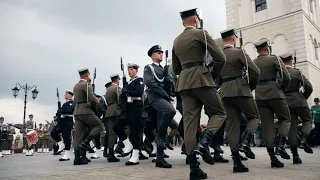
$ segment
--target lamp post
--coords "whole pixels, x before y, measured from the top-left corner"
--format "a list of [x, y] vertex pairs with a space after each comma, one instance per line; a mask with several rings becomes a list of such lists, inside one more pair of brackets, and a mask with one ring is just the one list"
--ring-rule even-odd
[[26, 112], [27, 96], [27, 92], [33, 89], [32, 94], [33, 101], [36, 98], [39, 92], [37, 91], [37, 87], [36, 85], [32, 86], [28, 86], [27, 83], [23, 86], [18, 83], [16, 83], [16, 85], [13, 89], [12, 87], [12, 92], [15, 99], [17, 97], [20, 89], [19, 90], [18, 86], [22, 89], [23, 89], [25, 93], [24, 96], [25, 96], [24, 103], [24, 110], [23, 123], [24, 127], [26, 125], [25, 121], [26, 117]]

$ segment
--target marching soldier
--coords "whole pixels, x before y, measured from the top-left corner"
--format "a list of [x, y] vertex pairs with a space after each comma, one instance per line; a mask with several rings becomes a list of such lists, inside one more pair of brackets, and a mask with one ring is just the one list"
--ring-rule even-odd
[[[127, 107], [128, 123], [130, 130], [130, 139], [132, 143], [133, 147], [132, 155], [128, 162], [126, 162], [126, 165], [135, 165], [139, 164], [139, 157], [140, 141], [141, 117], [143, 105], [142, 100], [142, 96], [144, 92], [144, 87], [143, 80], [142, 78], [137, 76], [139, 66], [136, 64], [130, 63], [127, 65], [128, 69], [128, 73], [130, 77], [130, 81], [127, 86], [127, 87], [122, 89], [122, 94], [123, 92], [126, 96], [127, 100]], [[118, 127], [120, 131], [115, 132], [118, 134], [118, 135], [120, 139], [124, 139], [124, 137], [126, 137], [124, 130], [126, 123], [122, 123], [123, 127]]]
[[39, 152], [48, 153], [49, 153], [49, 141], [51, 138], [49, 128], [50, 130], [50, 122], [46, 121], [46, 124], [42, 126], [44, 127], [41, 128], [42, 135], [41, 142], [40, 144], [42, 145], [38, 148], [41, 149], [43, 149]]
[[38, 153], [42, 153], [43, 151], [44, 150], [40, 147], [42, 147], [43, 139], [43, 135], [42, 131], [43, 127], [42, 123], [39, 123], [39, 128], [38, 126], [37, 131], [39, 138], [39, 139], [35, 146], [36, 150]]
[[271, 163], [271, 167], [281, 168], [285, 165], [279, 161], [275, 155], [274, 146], [274, 138], [275, 134], [274, 125], [274, 113], [278, 118], [280, 124], [279, 133], [282, 137], [286, 137], [290, 126], [290, 114], [289, 109], [287, 103], [285, 99], [284, 91], [290, 83], [290, 76], [284, 64], [280, 58], [274, 55], [270, 55], [270, 51], [267, 40], [262, 40], [254, 44], [259, 55], [254, 61], [257, 66], [260, 70], [260, 79], [255, 91], [255, 98], [258, 108], [261, 120], [263, 136], [266, 147], [270, 157]]
[[291, 77], [291, 81], [284, 93], [285, 93], [290, 112], [291, 122], [290, 129], [288, 135], [288, 139], [293, 157], [293, 164], [303, 164], [299, 156], [297, 149], [300, 143], [299, 142], [297, 134], [298, 134], [298, 126], [299, 122], [298, 117], [302, 120], [302, 132], [303, 132], [301, 140], [302, 146], [306, 153], [313, 153], [313, 150], [309, 146], [307, 142], [307, 138], [312, 128], [312, 120], [308, 104], [306, 100], [307, 100], [312, 93], [313, 89], [312, 85], [308, 79], [304, 76], [300, 70], [292, 67], [293, 63], [292, 61], [293, 59], [292, 54], [287, 53], [280, 56], [284, 63]]
[[[121, 161], [119, 159], [115, 157], [114, 152], [114, 146], [116, 143], [117, 136], [114, 130], [113, 131], [113, 127], [116, 122], [116, 121], [120, 121], [120, 118], [121, 110], [119, 105], [120, 101], [121, 89], [119, 86], [120, 82], [120, 78], [118, 74], [115, 74], [110, 76], [112, 82], [111, 86], [107, 88], [106, 95], [105, 95], [108, 106], [105, 117], [108, 118], [108, 126], [109, 130], [108, 143], [108, 156], [107, 158], [108, 162], [117, 162]], [[130, 143], [129, 139], [125, 142], [130, 145]]]
[[[29, 156], [30, 153], [28, 149], [29, 149], [28, 145], [27, 138], [26, 134], [27, 132], [26, 133], [21, 131], [22, 134], [23, 132], [23, 153], [27, 155], [25, 156]], [[30, 114], [29, 117], [29, 119], [26, 124], [27, 126], [28, 121], [32, 121], [33, 123], [33, 114]]]
[[[74, 94], [71, 90], [66, 90], [64, 97], [66, 101], [57, 112], [57, 114], [56, 114], [59, 118], [57, 124], [53, 129], [51, 132], [51, 136], [58, 144], [59, 150], [58, 148], [57, 154], [61, 153], [64, 149], [65, 151], [63, 157], [58, 160], [61, 161], [66, 161], [70, 160], [71, 151], [70, 153], [71, 145], [71, 131], [74, 124], [73, 119], [73, 114], [76, 105], [72, 98]], [[60, 137], [60, 133], [62, 134], [63, 142]]]
[[6, 147], [7, 151], [6, 154], [9, 155], [13, 154], [12, 153], [12, 147], [14, 138], [14, 134], [16, 134], [14, 126], [12, 124], [8, 124], [8, 134], [7, 145], [7, 149]]
[[[104, 96], [102, 96], [101, 100], [105, 102], [101, 103], [101, 109], [106, 108], [104, 109], [105, 113], [103, 115], [103, 121], [106, 133], [105, 134], [103, 144], [104, 142], [104, 146], [103, 155], [104, 157], [108, 157], [108, 145], [109, 133], [108, 118], [106, 117], [106, 113], [108, 105], [107, 102], [105, 94]], [[105, 84], [106, 92], [111, 85], [112, 85], [112, 82], [109, 82]]]
[[[200, 154], [204, 161], [212, 165], [214, 164], [214, 160], [209, 151], [209, 146], [215, 133], [216, 133], [223, 123], [226, 117], [225, 110], [219, 96], [214, 87], [214, 80], [218, 77], [225, 62], [225, 56], [220, 48], [216, 44], [208, 32], [203, 29], [198, 29], [202, 20], [200, 19], [196, 9], [179, 12], [185, 29], [174, 41], [172, 53], [172, 61], [173, 69], [176, 75], [179, 75], [176, 91], [180, 92], [182, 100], [184, 129], [185, 135], [184, 139], [189, 160], [190, 170], [190, 178], [207, 178], [207, 174], [202, 171], [197, 163], [196, 154]], [[196, 136], [198, 128], [200, 122], [201, 110], [203, 106], [209, 118], [206, 130], [198, 143], [197, 142]], [[207, 49], [214, 61], [214, 67], [209, 69], [207, 66]]]
[[250, 146], [259, 123], [260, 119], [257, 107], [253, 97], [252, 92], [257, 86], [259, 79], [260, 71], [243, 49], [234, 48], [236, 47], [237, 36], [234, 29], [229, 29], [220, 33], [224, 43], [224, 47], [223, 51], [226, 56], [226, 63], [222, 69], [220, 77], [222, 82], [220, 95], [227, 113], [226, 124], [228, 140], [234, 161], [233, 172], [247, 172], [250, 170], [242, 164], [239, 152], [241, 119], [241, 113], [242, 111], [248, 120], [247, 130], [244, 135], [244, 144], [243, 148], [247, 157], [255, 160], [255, 155], [251, 150]]
[[[100, 134], [103, 130], [103, 125], [100, 119], [96, 116], [94, 111], [96, 107], [97, 102], [93, 92], [93, 89], [91, 85], [88, 81], [90, 81], [90, 75], [89, 70], [86, 68], [78, 71], [81, 79], [74, 87], [73, 91], [74, 95], [74, 101], [76, 102], [76, 106], [73, 114], [75, 119], [75, 123], [74, 144], [73, 143], [75, 154], [74, 165], [88, 164], [87, 158], [80, 156], [80, 148], [90, 151], [91, 147], [87, 145], [93, 138]], [[85, 132], [87, 127], [92, 129], [87, 137], [83, 140]]]
[[0, 117], [0, 127], [1, 129], [0, 134], [1, 132], [0, 137], [0, 158], [4, 157], [3, 156], [2, 151], [4, 142], [6, 139], [7, 138], [5, 134], [3, 133], [6, 133], [1, 131], [4, 130], [4, 126], [3, 128], [4, 124], [3, 125], [4, 121], [4, 117]]
[[[26, 123], [26, 127], [27, 125], [26, 129], [27, 133], [31, 131], [36, 129], [36, 123], [37, 122], [33, 121], [33, 116], [34, 118], [33, 114], [31, 114], [29, 115], [29, 119]], [[33, 156], [34, 151], [34, 147], [35, 145], [33, 144], [29, 147], [27, 140], [27, 136], [26, 138], [25, 136], [25, 141], [27, 148], [26, 156]], [[26, 136], [26, 134], [24, 135]]]
[[147, 55], [152, 58], [153, 63], [146, 66], [145, 65], [143, 78], [145, 84], [149, 90], [147, 95], [150, 106], [157, 111], [157, 134], [155, 140], [157, 146], [157, 150], [156, 167], [163, 168], [172, 168], [172, 165], [168, 163], [164, 160], [164, 150], [166, 149], [165, 140], [167, 135], [167, 131], [168, 127], [172, 121], [174, 116], [176, 112], [170, 101], [173, 101], [168, 92], [164, 91], [164, 85], [169, 79], [165, 78], [164, 73], [164, 68], [160, 64], [162, 60], [163, 52], [159, 45], [155, 45], [149, 49]]

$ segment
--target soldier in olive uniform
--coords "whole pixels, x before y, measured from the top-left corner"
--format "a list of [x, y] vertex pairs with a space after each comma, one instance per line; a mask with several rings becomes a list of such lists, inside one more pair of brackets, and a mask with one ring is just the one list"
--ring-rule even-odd
[[[214, 160], [209, 151], [209, 146], [215, 133], [216, 133], [223, 123], [226, 117], [225, 109], [219, 96], [214, 87], [214, 81], [220, 74], [222, 68], [225, 63], [225, 56], [221, 49], [216, 44], [208, 32], [203, 29], [199, 29], [199, 24], [202, 20], [200, 19], [196, 9], [192, 9], [180, 13], [185, 29], [174, 41], [172, 53], [172, 61], [173, 69], [176, 75], [179, 75], [177, 84], [176, 91], [180, 93], [182, 98], [184, 129], [185, 136], [184, 138], [190, 166], [190, 178], [207, 178], [207, 174], [203, 172], [197, 164], [196, 153], [202, 155], [203, 160], [211, 165], [214, 164]], [[202, 106], [209, 118], [206, 130], [205, 130], [198, 144], [197, 142], [196, 135], [200, 121]], [[214, 67], [209, 69], [207, 66], [207, 59], [209, 53], [214, 61]]]
[[[106, 112], [106, 116], [108, 119], [109, 134], [108, 143], [108, 162], [119, 162], [119, 158], [118, 160], [114, 155], [114, 146], [116, 142], [117, 136], [114, 130], [113, 131], [113, 127], [116, 122], [117, 121], [121, 121], [120, 117], [121, 111], [121, 109], [119, 105], [120, 101], [120, 96], [122, 92], [121, 88], [119, 86], [120, 82], [120, 78], [118, 74], [115, 74], [110, 76], [112, 83], [112, 85], [107, 89], [106, 94], [106, 99], [108, 106], [108, 108]], [[128, 153], [133, 149], [129, 147], [133, 147], [132, 146], [129, 140], [127, 138], [126, 141], [128, 152], [125, 153]]]
[[[33, 121], [33, 116], [34, 118], [33, 114], [31, 114], [29, 115], [29, 119], [26, 123], [26, 129], [27, 133], [31, 131], [32, 130], [36, 130], [36, 123], [37, 122]], [[32, 144], [29, 148], [29, 145], [28, 145], [26, 137], [25, 138], [26, 139], [24, 139], [27, 146], [27, 149], [26, 156], [33, 156], [34, 150], [34, 146], [36, 145]], [[26, 134], [24, 135], [26, 136]]]
[[303, 149], [308, 153], [313, 153], [313, 150], [309, 146], [307, 142], [307, 138], [312, 128], [312, 120], [307, 100], [312, 93], [313, 89], [312, 85], [308, 79], [304, 76], [300, 70], [293, 67], [293, 58], [291, 53], [287, 53], [280, 56], [284, 63], [291, 77], [291, 81], [289, 85], [284, 92], [286, 96], [286, 100], [290, 109], [291, 123], [290, 129], [288, 135], [288, 139], [292, 154], [293, 154], [293, 164], [303, 164], [299, 156], [297, 149], [299, 145], [298, 135], [298, 126], [299, 122], [298, 117], [302, 120], [302, 136], [301, 141]]
[[[73, 145], [75, 153], [74, 165], [89, 164], [86, 158], [80, 156], [81, 152], [80, 153], [80, 148], [90, 151], [91, 147], [87, 145], [93, 138], [100, 134], [103, 130], [103, 125], [101, 121], [95, 114], [94, 109], [95, 111], [97, 101], [94, 95], [92, 85], [88, 82], [90, 79], [90, 75], [89, 70], [85, 68], [78, 71], [81, 79], [74, 87], [73, 91], [74, 95], [74, 100], [77, 104], [73, 113], [75, 120], [75, 129]], [[89, 135], [83, 140], [85, 133], [87, 127], [91, 128]]]
[[49, 142], [51, 138], [50, 131], [49, 132], [50, 127], [50, 123], [47, 121], [46, 120], [47, 124], [44, 124], [42, 130], [42, 135], [43, 133], [41, 147], [39, 148], [41, 148], [43, 153], [49, 153]]
[[[3, 156], [3, 152], [2, 151], [4, 142], [3, 144], [4, 140], [5, 142], [4, 136], [3, 138], [1, 133], [0, 136], [0, 158], [4, 157]], [[4, 124], [3, 125], [4, 121], [4, 117], [0, 117], [0, 128], [2, 128], [2, 127]]]
[[239, 151], [241, 118], [241, 111], [247, 117], [248, 121], [247, 131], [245, 133], [244, 144], [243, 148], [247, 157], [255, 160], [255, 155], [251, 150], [250, 146], [259, 123], [260, 119], [257, 107], [253, 97], [252, 92], [258, 84], [260, 71], [243, 49], [235, 48], [237, 39], [237, 36], [234, 29], [230, 29], [220, 32], [225, 46], [223, 51], [226, 56], [226, 63], [222, 69], [220, 78], [222, 83], [220, 95], [227, 113], [226, 124], [228, 140], [234, 161], [233, 172], [247, 172], [250, 170], [242, 164]]
[[290, 125], [290, 114], [288, 106], [285, 97], [284, 91], [290, 83], [290, 76], [284, 64], [280, 58], [274, 55], [270, 55], [270, 51], [267, 40], [262, 40], [254, 44], [259, 55], [254, 61], [258, 68], [260, 68], [260, 79], [255, 91], [255, 99], [257, 103], [262, 125], [263, 138], [268, 152], [270, 157], [271, 163], [271, 167], [279, 168], [284, 167], [283, 163], [279, 161], [275, 155], [274, 146], [274, 138], [275, 134], [274, 125], [274, 114], [276, 114], [278, 118], [280, 125], [279, 131], [279, 135], [283, 136], [287, 136]]
[[164, 160], [164, 151], [166, 147], [165, 143], [167, 134], [167, 130], [172, 121], [174, 116], [176, 112], [170, 101], [173, 101], [169, 94], [165, 89], [165, 84], [171, 79], [164, 74], [164, 68], [160, 64], [162, 60], [163, 51], [159, 45], [154, 45], [156, 46], [151, 47], [148, 52], [148, 56], [152, 59], [153, 63], [145, 66], [144, 71], [143, 79], [145, 84], [149, 90], [148, 93], [148, 101], [150, 105], [157, 113], [156, 117], [157, 121], [157, 133], [155, 139], [157, 146], [157, 150], [156, 167], [163, 168], [172, 168], [172, 165]]
[[12, 147], [14, 138], [14, 134], [16, 134], [15, 129], [12, 124], [8, 124], [8, 134], [7, 145], [7, 149], [6, 147], [7, 151], [6, 154], [9, 155], [13, 154], [12, 153]]
[[[105, 105], [100, 104], [105, 108], [105, 113], [103, 115], [103, 121], [106, 133], [105, 134], [103, 144], [104, 142], [104, 146], [103, 155], [104, 157], [108, 157], [108, 145], [109, 133], [108, 118], [106, 117], [106, 113], [108, 106], [107, 99], [106, 101], [106, 97], [104, 94], [101, 99], [106, 102], [102, 103]], [[112, 82], [109, 82], [105, 84], [106, 92], [111, 85], [112, 85]]]

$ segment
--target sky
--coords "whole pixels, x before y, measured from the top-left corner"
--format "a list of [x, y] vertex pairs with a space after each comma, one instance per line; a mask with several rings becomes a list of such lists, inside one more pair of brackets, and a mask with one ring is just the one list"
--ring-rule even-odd
[[[40, 122], [51, 120], [57, 109], [56, 87], [59, 88], [61, 101], [64, 102], [63, 95], [66, 89], [72, 89], [79, 79], [78, 69], [89, 68], [92, 74], [96, 66], [97, 72], [97, 77], [95, 81], [97, 94], [105, 94], [104, 84], [110, 81], [110, 75], [115, 73], [122, 74], [120, 68], [120, 57], [123, 57], [124, 64], [135, 63], [143, 67], [152, 61], [147, 55], [148, 49], [154, 45], [159, 44], [165, 49], [169, 48], [169, 57], [171, 56], [170, 52], [174, 39], [184, 29], [178, 12], [194, 8], [199, 8], [203, 11], [205, 29], [215, 38], [219, 38], [220, 32], [226, 28], [225, 0], [163, 0], [159, 1], [141, 0], [130, 1], [126, 0], [94, 0], [90, 1], [84, 0], [30, 0], [26, 1], [20, 0], [0, 0], [0, 76], [3, 77], [0, 90], [0, 116], [5, 117], [5, 122], [20, 123], [23, 119], [23, 104], [24, 92], [20, 90], [18, 97], [14, 100], [11, 89], [18, 83], [24, 86], [27, 82], [30, 86], [36, 85], [39, 92], [38, 97], [33, 101], [31, 97], [31, 91], [28, 92], [27, 115], [33, 113], [35, 121]], [[143, 72], [139, 72], [140, 77]]]

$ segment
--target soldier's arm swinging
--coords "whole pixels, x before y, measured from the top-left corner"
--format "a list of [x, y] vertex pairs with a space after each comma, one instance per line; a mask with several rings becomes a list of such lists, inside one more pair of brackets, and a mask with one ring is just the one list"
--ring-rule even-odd
[[159, 87], [155, 81], [154, 76], [151, 71], [150, 67], [146, 66], [144, 70], [144, 76], [143, 74], [144, 83], [149, 89], [161, 96], [165, 98], [170, 98], [168, 94], [160, 87]]
[[280, 68], [279, 63], [277, 59], [275, 57], [275, 66], [279, 73], [280, 71], [281, 73], [281, 68], [283, 73], [283, 79], [282, 84], [281, 86], [284, 91], [288, 86], [291, 80], [290, 74], [289, 73], [282, 60], [280, 60], [280, 64], [281, 66]]
[[174, 48], [172, 51], [172, 66], [173, 70], [176, 75], [179, 75], [182, 70], [182, 68], [180, 62], [180, 61], [176, 55], [174, 51]]
[[202, 31], [201, 29], [201, 34], [200, 39], [205, 47], [207, 42], [207, 47], [208, 51], [212, 57], [214, 64], [212, 72], [213, 77], [217, 77], [219, 76], [223, 66], [224, 66], [226, 60], [226, 56], [225, 55], [221, 49], [215, 42], [206, 30], [205, 31], [204, 29], [206, 38], [204, 36]]
[[241, 56], [240, 60], [243, 66], [247, 67], [246, 62], [247, 59], [248, 66], [249, 80], [250, 80], [249, 83], [250, 89], [253, 90], [255, 89], [259, 81], [260, 75], [260, 70], [256, 65], [245, 51], [244, 49], [243, 52], [239, 52], [241, 53], [240, 58]]
[[302, 80], [304, 84], [304, 88], [305, 92], [303, 94], [306, 99], [308, 99], [312, 93], [313, 91], [313, 87], [310, 81], [300, 72], [302, 77], [301, 78], [301, 82]]

